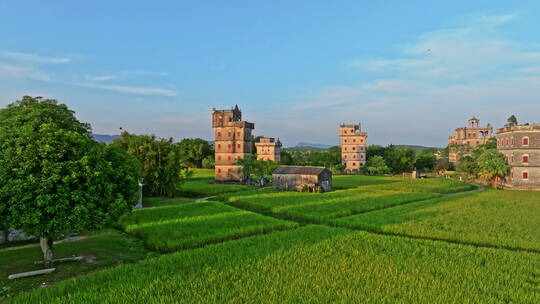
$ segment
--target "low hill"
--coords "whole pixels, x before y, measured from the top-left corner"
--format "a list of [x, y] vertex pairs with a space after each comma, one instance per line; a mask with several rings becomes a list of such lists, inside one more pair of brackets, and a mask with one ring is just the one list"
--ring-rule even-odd
[[92, 136], [96, 141], [104, 143], [109, 143], [109, 144], [113, 142], [113, 140], [120, 137], [120, 135], [114, 135], [96, 134], [92, 134]]

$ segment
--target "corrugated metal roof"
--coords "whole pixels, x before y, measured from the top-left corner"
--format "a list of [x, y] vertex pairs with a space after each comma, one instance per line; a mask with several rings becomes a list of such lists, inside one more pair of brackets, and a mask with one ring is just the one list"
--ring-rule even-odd
[[318, 175], [324, 171], [325, 170], [329, 170], [324, 167], [304, 166], [280, 166], [272, 173], [275, 174], [290, 174], [311, 175]]

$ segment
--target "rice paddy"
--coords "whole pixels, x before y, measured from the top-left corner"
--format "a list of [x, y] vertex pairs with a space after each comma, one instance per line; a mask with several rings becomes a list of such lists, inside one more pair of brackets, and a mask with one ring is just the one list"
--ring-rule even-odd
[[121, 219], [119, 224], [123, 230], [144, 240], [148, 246], [157, 251], [165, 253], [183, 249], [200, 247], [212, 243], [258, 234], [267, 233], [272, 231], [290, 229], [297, 227], [296, 223], [281, 220], [242, 210], [216, 202], [202, 202], [200, 203], [192, 203], [176, 206], [170, 206], [136, 210], [132, 214]]
[[334, 220], [335, 225], [351, 228], [422, 237], [477, 244], [487, 246], [504, 247], [528, 250], [536, 250], [540, 252], [540, 196], [539, 192], [523, 191], [505, 191], [487, 190], [482, 192], [452, 196], [408, 204], [392, 208], [342, 218]]
[[336, 302], [347, 303], [538, 303], [540, 299], [539, 285], [540, 267], [540, 256], [536, 254], [474, 247], [426, 240], [415, 240], [320, 226], [308, 226], [294, 230], [247, 238], [157, 257], [134, 264], [121, 266], [57, 284], [51, 287], [22, 295], [14, 299], [12, 303], [132, 303], [136, 302], [155, 303], [322, 303]]
[[[235, 185], [211, 184], [208, 170], [197, 174], [184, 190], [192, 189], [177, 200], [156, 198], [153, 202], [155, 207], [136, 210], [119, 221], [118, 227], [143, 241], [149, 248], [164, 254], [135, 263], [96, 272], [15, 297], [13, 303], [45, 302], [50, 303], [177, 303], [477, 303], [540, 303], [540, 202], [538, 192], [521, 192], [486, 190], [473, 191], [474, 186], [447, 179], [414, 180], [388, 177], [334, 176], [335, 190], [327, 193], [308, 193], [288, 192]], [[190, 202], [191, 195], [201, 197], [216, 196], [214, 201]]]

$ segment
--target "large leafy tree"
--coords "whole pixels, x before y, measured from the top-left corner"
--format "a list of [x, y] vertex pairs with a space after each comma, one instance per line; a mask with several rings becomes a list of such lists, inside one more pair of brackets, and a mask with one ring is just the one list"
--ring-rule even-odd
[[177, 143], [178, 148], [183, 162], [187, 165], [191, 167], [202, 168], [204, 159], [212, 156], [214, 151], [209, 143], [205, 140], [198, 138], [186, 138]]
[[391, 169], [387, 166], [385, 161], [383, 157], [378, 155], [375, 155], [368, 159], [366, 163], [361, 169], [362, 172], [371, 175], [378, 175], [387, 174], [391, 172]]
[[401, 147], [389, 146], [386, 150], [384, 158], [387, 164], [391, 169], [395, 173], [411, 172], [414, 168], [416, 158], [415, 151], [411, 149]]
[[183, 162], [181, 153], [178, 148], [173, 142], [172, 138], [166, 139], [162, 139], [158, 138], [154, 135], [135, 135], [127, 132], [123, 132], [120, 138], [113, 140], [113, 145], [122, 148], [139, 161], [140, 165], [140, 170], [143, 180], [144, 185], [143, 190], [144, 194], [150, 196], [160, 196], [171, 197], [178, 189], [189, 175], [189, 171]]
[[65, 232], [77, 232], [89, 229], [100, 229], [116, 221], [118, 217], [129, 211], [136, 201], [138, 173], [136, 161], [123, 152], [97, 143], [90, 136], [90, 126], [78, 121], [71, 110], [54, 100], [25, 96], [20, 100], [0, 110], [0, 214], [11, 227], [22, 230], [29, 234], [39, 237], [45, 265], [49, 266], [53, 260], [53, 240]]
[[416, 159], [414, 165], [417, 169], [424, 171], [431, 171], [434, 169], [436, 162], [436, 158], [434, 154], [431, 150], [427, 149], [426, 150], [422, 150], [416, 153]]
[[478, 166], [478, 175], [482, 178], [492, 183], [493, 188], [496, 188], [500, 180], [504, 178], [507, 174], [511, 166], [508, 165], [504, 155], [500, 153], [496, 150], [487, 150], [479, 156], [477, 160]]

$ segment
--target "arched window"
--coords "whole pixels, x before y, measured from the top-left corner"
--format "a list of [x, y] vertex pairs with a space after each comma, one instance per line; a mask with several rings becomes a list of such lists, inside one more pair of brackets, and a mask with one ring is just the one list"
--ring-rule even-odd
[[352, 147], [353, 150], [356, 150], [356, 147]]
[[232, 135], [232, 133], [230, 132], [228, 132], [228, 137], [231, 137]]
[[217, 137], [221, 137], [221, 132], [218, 132], [217, 135]]
[[529, 156], [527, 155], [523, 155], [522, 158], [522, 162], [524, 163], [528, 163], [529, 161]]
[[241, 145], [239, 144], [237, 144], [237, 148], [240, 149], [241, 147]]
[[241, 137], [241, 132], [237, 132], [237, 136], [240, 137]]
[[522, 177], [524, 180], [528, 180], [529, 176], [529, 175], [528, 171], [523, 171], [522, 173]]
[[344, 159], [347, 159], [347, 155], [344, 155]]
[[221, 173], [221, 169], [218, 169], [218, 173]]
[[356, 163], [355, 164], [353, 161], [352, 166], [355, 166]]
[[232, 171], [232, 169], [230, 167], [228, 170], [228, 173], [231, 173]]
[[228, 160], [230, 161], [231, 160], [231, 156], [228, 156]]
[[523, 137], [522, 142], [523, 145], [525, 146], [529, 145], [529, 137]]

